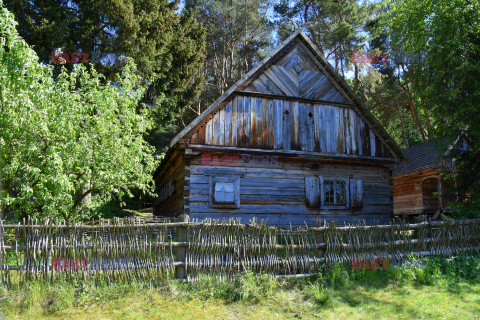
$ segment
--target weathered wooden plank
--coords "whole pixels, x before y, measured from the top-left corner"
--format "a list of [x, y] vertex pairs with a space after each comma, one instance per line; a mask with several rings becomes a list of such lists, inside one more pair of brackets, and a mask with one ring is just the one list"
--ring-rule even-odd
[[264, 145], [263, 140], [263, 117], [262, 100], [264, 100], [260, 98], [256, 98], [256, 108], [255, 112], [256, 118], [256, 126], [255, 124], [256, 130], [256, 141], [255, 146], [259, 147], [260, 148]]
[[247, 147], [251, 147], [251, 143], [252, 123], [251, 114], [252, 102], [252, 98], [250, 97], [244, 97], [244, 125], [245, 145]]
[[315, 151], [316, 146], [315, 135], [315, 123], [314, 106], [310, 104], [306, 104], [306, 108], [307, 130], [307, 150], [310, 151]]
[[237, 142], [238, 132], [238, 97], [237, 97], [232, 100], [232, 116], [231, 141], [230, 146], [237, 146], [238, 140]]
[[212, 126], [213, 120], [211, 119], [206, 123], [205, 134], [205, 143], [208, 144], [214, 144], [213, 137], [213, 124]]
[[293, 102], [289, 105], [291, 105], [290, 112], [291, 125], [290, 129], [291, 135], [291, 142], [290, 149], [293, 150], [301, 150], [300, 141], [300, 129], [299, 102]]
[[319, 207], [321, 203], [320, 198], [321, 200], [320, 189], [320, 184], [319, 177], [317, 176], [306, 176], [305, 179], [305, 193], [306, 205], [310, 207]]
[[308, 129], [307, 128], [308, 123], [307, 117], [308, 119], [306, 105], [302, 103], [298, 103], [298, 113], [299, 135], [299, 142], [300, 150], [307, 151], [311, 151], [309, 150], [308, 149], [308, 142], [307, 133]]
[[294, 105], [294, 102], [286, 101], [282, 101], [282, 108], [280, 108], [280, 110], [282, 118], [282, 139], [283, 149], [286, 150], [291, 150], [292, 148], [292, 139], [291, 135], [292, 127], [292, 113], [294, 108], [293, 103]]
[[198, 131], [198, 137], [195, 143], [202, 144], [206, 143], [205, 142], [205, 125], [201, 125]]
[[337, 141], [337, 153], [341, 154], [345, 154], [346, 153], [345, 132], [345, 125], [346, 127], [345, 120], [345, 116], [344, 114], [345, 108], [335, 107], [337, 111], [338, 115], [338, 120]]
[[214, 145], [219, 145], [220, 137], [220, 124], [219, 117], [220, 119], [219, 112], [216, 112], [213, 118], [213, 135]]
[[219, 124], [219, 131], [218, 144], [221, 145], [225, 145], [225, 109], [223, 108], [219, 110], [219, 120], [218, 118]]
[[273, 102], [274, 120], [274, 149], [282, 149], [283, 147], [283, 114], [284, 116], [283, 109], [283, 101], [281, 100], [274, 100]]
[[244, 103], [247, 98], [242, 97], [238, 97], [237, 112], [237, 146], [244, 147], [245, 145], [245, 138], [246, 140], [245, 133], [244, 112]]
[[230, 146], [232, 145], [232, 101], [225, 106], [225, 145]]
[[371, 156], [375, 156], [376, 154], [376, 148], [375, 137], [376, 139], [374, 132], [370, 129], [369, 128], [370, 144], [370, 148], [371, 152], [370, 154]]

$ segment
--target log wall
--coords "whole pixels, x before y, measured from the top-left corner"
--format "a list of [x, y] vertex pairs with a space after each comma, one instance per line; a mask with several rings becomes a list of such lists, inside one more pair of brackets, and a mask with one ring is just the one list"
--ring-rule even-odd
[[161, 189], [171, 182], [173, 183], [173, 193], [164, 200], [162, 201], [157, 200], [154, 204], [154, 215], [159, 216], [178, 216], [184, 213], [184, 207], [185, 173], [185, 163], [182, 153], [174, 152], [162, 168], [162, 169], [154, 178], [156, 187], [155, 191], [158, 195]]
[[425, 213], [424, 202], [424, 197], [422, 189], [422, 183], [426, 180], [433, 178], [433, 179], [437, 179], [441, 176], [436, 168], [430, 168], [406, 174], [393, 177], [393, 183], [394, 215], [416, 215]]
[[[269, 224], [285, 225], [290, 223], [295, 224], [313, 224], [321, 220], [344, 222], [357, 222], [363, 219], [370, 223], [377, 221], [390, 221], [393, 214], [392, 181], [390, 168], [382, 165], [374, 165], [370, 163], [341, 163], [337, 161], [315, 161], [278, 156], [231, 153], [230, 154], [214, 153], [191, 157], [188, 169], [190, 174], [187, 180], [189, 199], [189, 215], [191, 219], [199, 219], [210, 218], [218, 219], [225, 218], [240, 218], [243, 223], [248, 223], [255, 215], [259, 220], [267, 218]], [[343, 177], [363, 180], [363, 194], [364, 204], [362, 208], [354, 209], [329, 209], [311, 208], [306, 206], [305, 176]], [[215, 208], [209, 205], [209, 176], [213, 172], [228, 173], [241, 175], [240, 182], [240, 207], [236, 209]]]

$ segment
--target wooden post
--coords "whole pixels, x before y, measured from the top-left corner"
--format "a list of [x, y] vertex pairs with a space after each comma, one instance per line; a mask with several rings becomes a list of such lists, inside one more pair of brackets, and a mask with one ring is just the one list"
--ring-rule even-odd
[[[182, 280], [186, 278], [186, 270], [185, 266], [186, 256], [186, 252], [187, 248], [184, 246], [179, 246], [178, 248], [177, 246], [176, 262], [180, 262], [184, 264], [174, 266], [176, 267], [175, 268], [175, 278], [178, 279]], [[177, 229], [177, 241], [180, 242], [186, 242], [187, 240], [187, 227], [185, 226], [178, 226]]]

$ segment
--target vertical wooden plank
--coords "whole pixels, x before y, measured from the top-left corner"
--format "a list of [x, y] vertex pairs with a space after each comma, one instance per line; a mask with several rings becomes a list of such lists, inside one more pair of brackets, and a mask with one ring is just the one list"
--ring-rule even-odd
[[362, 119], [363, 129], [362, 137], [363, 136], [364, 155], [369, 155], [371, 154], [370, 145], [370, 131], [368, 126]]
[[282, 149], [283, 146], [282, 141], [283, 128], [282, 124], [283, 112], [281, 102], [280, 100], [273, 100], [273, 106], [274, 118], [273, 116], [274, 124], [273, 128], [274, 134], [274, 149]]
[[350, 125], [349, 123], [350, 129], [350, 134], [352, 138], [351, 140], [352, 154], [358, 154], [357, 147], [357, 139], [355, 125], [356, 124], [355, 119], [356, 114], [354, 109], [352, 108], [349, 109]]
[[373, 156], [377, 155], [376, 154], [376, 149], [375, 136], [374, 132], [370, 129], [369, 128], [370, 142], [370, 147], [371, 151], [370, 155]]
[[319, 178], [316, 176], [309, 176], [305, 177], [305, 193], [306, 205], [309, 207], [316, 207], [320, 206], [321, 203], [320, 198], [320, 193]]
[[331, 147], [331, 119], [330, 106], [326, 105], [325, 107], [324, 105], [323, 116], [323, 122], [325, 125], [325, 139], [326, 143], [325, 147], [326, 152], [331, 153], [332, 151], [330, 145]]
[[242, 147], [246, 146], [245, 145], [245, 137], [244, 116], [244, 97], [238, 97], [237, 121], [237, 146]]
[[345, 144], [344, 135], [345, 129], [344, 112], [344, 108], [340, 107], [335, 107], [337, 118], [338, 123], [337, 124], [337, 137], [336, 141], [337, 145], [337, 153], [340, 154], [344, 154], [345, 152]]
[[351, 143], [352, 137], [350, 137], [350, 133], [348, 129], [348, 125], [350, 122], [348, 109], [346, 108], [342, 108], [343, 110], [343, 134], [345, 138], [345, 143], [344, 141], [345, 147], [345, 154], [349, 154], [352, 152]]
[[258, 98], [251, 97], [250, 100], [250, 114], [249, 112], [250, 118], [250, 142], [249, 146], [251, 147], [258, 148], [257, 141], [257, 123], [256, 102]]
[[237, 142], [238, 126], [237, 127], [238, 121], [238, 114], [237, 110], [238, 102], [239, 97], [237, 96], [233, 99], [232, 104], [232, 127], [231, 132], [232, 136], [231, 141], [231, 146], [237, 146]]
[[266, 99], [261, 99], [261, 104], [262, 124], [261, 128], [262, 138], [262, 148], [268, 149], [269, 147], [268, 123], [268, 100]]
[[267, 132], [268, 138], [268, 148], [274, 148], [275, 139], [274, 128], [274, 115], [273, 100], [269, 99], [265, 99], [267, 103], [266, 102], [267, 110], [267, 118], [268, 118], [267, 122], [267, 126], [268, 134]]
[[306, 152], [308, 148], [307, 127], [308, 122], [307, 121], [308, 116], [307, 115], [307, 111], [306, 104], [302, 103], [298, 103], [298, 112], [299, 134], [299, 145], [301, 150]]
[[295, 150], [300, 150], [301, 146], [300, 145], [300, 129], [299, 102], [295, 101], [294, 101], [290, 103], [291, 109], [290, 116], [291, 114], [291, 145], [290, 149]]
[[198, 144], [205, 144], [205, 135], [206, 131], [205, 129], [205, 125], [201, 125], [198, 132], [198, 141], [197, 139]]
[[320, 114], [322, 106], [318, 105], [313, 105], [313, 106], [312, 110], [314, 115], [313, 120], [314, 141], [314, 151], [317, 152], [322, 152], [321, 143], [321, 116]]
[[212, 140], [213, 140], [213, 136], [212, 132], [213, 126], [212, 127], [213, 119], [213, 118], [206, 123], [205, 136], [205, 143], [208, 145], [212, 145], [214, 144]]
[[323, 207], [325, 202], [324, 183], [324, 180], [322, 176], [319, 177], [320, 196], [320, 203], [321, 207]]
[[248, 97], [244, 97], [244, 128], [245, 136], [244, 147], [248, 147], [252, 146], [251, 137], [252, 137], [251, 132], [251, 123], [252, 125], [251, 116], [251, 110], [252, 100], [255, 98]]
[[307, 132], [307, 151], [315, 151], [316, 146], [315, 131], [315, 126], [314, 117], [315, 119], [314, 110], [314, 106], [311, 104], [306, 104], [306, 112], [307, 128], [306, 126]]
[[219, 145], [220, 127], [219, 112], [217, 112], [213, 117], [213, 135], [214, 145]]
[[224, 107], [220, 109], [218, 113], [219, 113], [219, 131], [218, 144], [223, 146], [224, 144], [225, 146], [225, 111]]
[[256, 130], [256, 147], [261, 148], [263, 144], [263, 123], [262, 118], [263, 114], [262, 105], [262, 99], [257, 97], [256, 102], [256, 112], [255, 110], [256, 118], [256, 126], [255, 124]]
[[321, 105], [320, 107], [319, 105], [319, 121], [318, 125], [319, 125], [320, 140], [320, 144], [321, 152], [327, 152], [327, 132], [328, 124], [325, 119], [325, 106]]
[[229, 146], [231, 146], [231, 141], [232, 121], [232, 101], [225, 106], [225, 141], [224, 145]]
[[283, 149], [286, 150], [291, 150], [292, 148], [292, 109], [294, 109], [293, 105], [290, 101], [286, 101], [280, 100], [281, 105], [280, 110], [281, 110], [282, 120], [282, 127], [283, 131], [281, 137], [282, 137]]
[[335, 153], [337, 152], [336, 141], [338, 123], [338, 119], [336, 107], [332, 106], [329, 106], [330, 110], [330, 138], [331, 136], [330, 143], [330, 152]]
[[357, 147], [357, 151], [359, 155], [363, 155], [363, 147], [364, 149], [362, 137], [363, 135], [363, 122], [359, 115], [356, 113], [355, 112], [356, 124], [356, 131]]

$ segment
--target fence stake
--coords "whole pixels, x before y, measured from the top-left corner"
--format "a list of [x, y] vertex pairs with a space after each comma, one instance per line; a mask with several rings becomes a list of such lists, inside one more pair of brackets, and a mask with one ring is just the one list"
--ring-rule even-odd
[[[178, 262], [182, 262], [182, 264], [177, 264], [175, 267], [175, 278], [178, 279], [182, 280], [186, 278], [185, 262], [186, 260], [186, 252], [187, 248], [183, 246], [178, 246], [177, 249], [176, 261]], [[187, 240], [187, 228], [184, 226], [178, 226], [177, 229], [177, 241], [180, 242], [186, 242]]]

